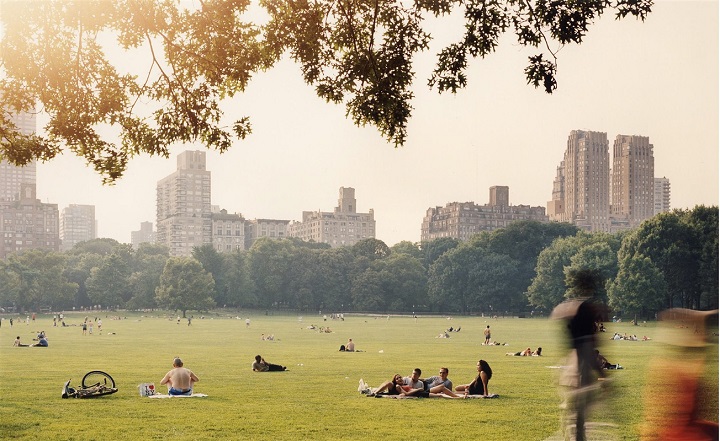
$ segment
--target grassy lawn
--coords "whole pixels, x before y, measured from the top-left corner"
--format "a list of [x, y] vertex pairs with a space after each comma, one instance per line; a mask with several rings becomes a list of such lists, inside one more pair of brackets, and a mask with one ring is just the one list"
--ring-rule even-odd
[[[557, 380], [567, 347], [560, 323], [544, 319], [431, 318], [347, 316], [345, 321], [324, 321], [316, 315], [304, 317], [250, 313], [251, 326], [231, 316], [211, 314], [202, 319], [196, 314], [191, 327], [184, 320], [178, 325], [174, 316], [128, 314], [125, 320], [113, 320], [103, 312], [103, 333], [83, 336], [80, 327], [53, 328], [51, 316], [39, 316], [37, 323], [10, 326], [6, 319], [0, 329], [0, 436], [4, 439], [45, 440], [199, 439], [362, 440], [382, 438], [386, 440], [543, 440], [557, 437], [560, 425], [560, 398]], [[649, 362], [663, 353], [664, 346], [656, 341], [609, 341], [613, 331], [655, 337], [655, 323], [634, 327], [628, 323], [609, 324], [601, 350], [612, 363], [619, 363], [626, 369], [608, 373], [613, 380], [606, 397], [591, 414], [590, 421], [613, 423], [598, 439], [637, 439], [647, 396], [645, 389]], [[449, 367], [449, 377], [456, 385], [470, 382], [475, 374], [475, 363], [481, 358], [488, 361], [494, 373], [488, 389], [500, 399], [453, 400], [445, 399], [396, 400], [367, 398], [357, 392], [359, 378], [376, 387], [397, 372], [408, 376], [413, 368], [421, 367], [424, 377], [434, 375], [441, 366]], [[170, 368], [174, 356], [180, 356], [201, 379], [194, 390], [210, 396], [196, 399], [151, 399], [139, 397], [137, 385], [144, 382], [158, 382]], [[70, 378], [76, 387], [85, 373], [95, 368], [112, 374], [120, 390], [117, 394], [93, 400], [60, 399], [61, 386]], [[718, 421], [718, 349], [716, 336], [708, 354], [705, 418]], [[269, 362], [287, 365], [290, 372], [252, 373], [250, 366], [256, 353], [263, 355]], [[16, 335], [28, 344], [39, 329], [48, 332], [50, 348], [12, 348]], [[543, 346], [543, 357], [511, 357], [504, 354], [529, 347]], [[482, 331], [489, 323], [494, 339], [509, 346], [482, 346]], [[338, 347], [352, 337], [361, 353], [340, 353]], [[434, 338], [449, 326], [462, 328], [448, 339]], [[79, 326], [85, 314], [69, 314], [65, 323]], [[306, 329], [309, 324], [332, 327], [332, 334]], [[261, 341], [262, 334], [275, 334], [276, 341]]]

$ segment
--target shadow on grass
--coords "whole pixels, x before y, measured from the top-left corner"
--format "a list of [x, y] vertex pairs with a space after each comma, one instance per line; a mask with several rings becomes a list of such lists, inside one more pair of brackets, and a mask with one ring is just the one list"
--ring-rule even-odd
[[17, 423], [9, 422], [0, 422], [0, 432], [2, 435], [3, 439], [23, 438], [26, 435], [26, 431], [38, 429], [40, 427], [40, 423], [34, 422], [21, 422]]

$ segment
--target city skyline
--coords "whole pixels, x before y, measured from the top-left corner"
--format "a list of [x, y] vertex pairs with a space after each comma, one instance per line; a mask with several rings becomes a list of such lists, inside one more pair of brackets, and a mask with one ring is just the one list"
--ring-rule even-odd
[[528, 54], [508, 36], [502, 38], [496, 54], [469, 62], [468, 87], [454, 95], [429, 91], [424, 83], [432, 70], [430, 62], [439, 47], [455, 38], [454, 18], [441, 19], [432, 31], [436, 42], [416, 63], [414, 111], [405, 148], [396, 149], [385, 142], [373, 127], [357, 128], [346, 118], [343, 107], [324, 103], [301, 79], [299, 68], [288, 60], [252, 80], [246, 92], [224, 106], [228, 122], [242, 115], [250, 115], [254, 132], [222, 155], [196, 144], [177, 145], [168, 159], [144, 156], [132, 160], [125, 176], [113, 187], [101, 187], [101, 178], [76, 157], [68, 154], [37, 166], [38, 198], [65, 207], [71, 204], [95, 205], [99, 237], [110, 237], [129, 244], [131, 234], [145, 221], [155, 222], [155, 188], [158, 181], [175, 170], [175, 158], [181, 151], [203, 149], [207, 154], [207, 170], [212, 171], [212, 204], [249, 218], [302, 219], [302, 211], [327, 211], [335, 205], [337, 187], [353, 187], [357, 190], [358, 211], [375, 210], [376, 237], [391, 245], [403, 240], [418, 242], [425, 210], [451, 202], [487, 203], [487, 188], [497, 185], [511, 187], [511, 205], [544, 206], [551, 198], [553, 178], [571, 130], [605, 131], [612, 140], [618, 135], [645, 135], [655, 147], [655, 177], [671, 180], [671, 208], [691, 208], [698, 204], [717, 205], [718, 193], [718, 4], [710, 1], [685, 2], [659, 1], [645, 23], [629, 19], [618, 21], [607, 15], [590, 28], [583, 45], [564, 48], [559, 54], [558, 90], [550, 96], [525, 84], [522, 71]]

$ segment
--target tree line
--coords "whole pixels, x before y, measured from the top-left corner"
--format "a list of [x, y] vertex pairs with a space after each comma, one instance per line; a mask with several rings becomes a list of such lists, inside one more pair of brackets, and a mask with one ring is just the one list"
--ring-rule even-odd
[[671, 307], [709, 309], [718, 308], [718, 207], [699, 206], [692, 210], [677, 210], [655, 216], [633, 230], [615, 234], [585, 232], [570, 224], [521, 221], [499, 230], [477, 234], [465, 243], [448, 237], [420, 243], [404, 241], [390, 247], [378, 239], [366, 239], [346, 248], [292, 239], [258, 239], [249, 250], [220, 254], [210, 245], [194, 248], [191, 257], [170, 257], [166, 246], [144, 243], [135, 250], [112, 239], [96, 239], [78, 244], [68, 252], [33, 250], [11, 255], [0, 264], [0, 306], [18, 311], [36, 311], [45, 306], [57, 310], [98, 306], [105, 308], [141, 309], [164, 308], [180, 311], [204, 311], [216, 307], [341, 312], [434, 312], [495, 315], [534, 312], [544, 315], [564, 299], [574, 297], [572, 278], [580, 271], [591, 271], [597, 280], [596, 293], [615, 313], [650, 318], [658, 311]]

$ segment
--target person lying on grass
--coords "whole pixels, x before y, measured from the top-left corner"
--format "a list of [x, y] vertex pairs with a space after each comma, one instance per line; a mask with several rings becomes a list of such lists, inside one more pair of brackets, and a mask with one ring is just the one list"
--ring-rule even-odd
[[424, 389], [415, 389], [405, 392], [404, 395], [431, 398], [443, 397], [448, 396], [454, 398], [460, 398], [452, 390], [453, 385], [452, 381], [448, 378], [449, 369], [445, 367], [441, 367], [437, 376], [433, 376], [423, 380], [424, 385]]
[[409, 386], [405, 388], [402, 387], [406, 386], [404, 382], [403, 377], [399, 374], [395, 374], [391, 380], [384, 383], [371, 394], [376, 396], [389, 395], [398, 395], [402, 394], [407, 391], [412, 390]]
[[287, 368], [284, 366], [279, 365], [266, 362], [260, 355], [256, 355], [255, 360], [252, 364], [252, 370], [256, 372], [279, 371], [285, 371]]
[[532, 356], [533, 354], [532, 348], [528, 347], [523, 351], [517, 352], [510, 352], [506, 353], [506, 355], [515, 356]]

